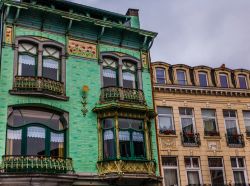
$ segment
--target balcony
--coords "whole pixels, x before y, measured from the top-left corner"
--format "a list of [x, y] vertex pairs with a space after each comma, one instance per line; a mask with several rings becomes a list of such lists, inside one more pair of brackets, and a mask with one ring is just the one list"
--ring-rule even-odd
[[133, 103], [135, 103], [145, 105], [146, 103], [143, 91], [142, 90], [126, 88], [118, 87], [105, 87], [101, 89], [101, 94], [100, 101], [103, 103], [113, 101], [117, 102], [118, 101]]
[[244, 139], [244, 135], [243, 134], [227, 135], [226, 133], [226, 138], [228, 147], [237, 148], [243, 148], [245, 145]]
[[156, 163], [153, 161], [131, 161], [115, 160], [113, 161], [99, 161], [97, 164], [97, 168], [100, 175], [112, 174], [116, 174], [120, 175], [125, 174], [144, 174], [155, 175], [156, 169]]
[[33, 156], [9, 156], [7, 155], [2, 157], [2, 167], [4, 172], [11, 173], [17, 173], [15, 172], [24, 173], [63, 173], [74, 172], [73, 167], [73, 163], [71, 158], [59, 158], [53, 157]]
[[182, 141], [183, 146], [186, 147], [196, 147], [200, 146], [200, 137], [199, 133], [180, 133]]
[[167, 135], [176, 135], [176, 131], [174, 130], [168, 130], [160, 129], [159, 132], [160, 134]]
[[219, 137], [220, 135], [221, 134], [217, 131], [204, 131], [204, 136], [208, 136], [213, 137], [214, 136], [215, 137]]
[[65, 96], [64, 85], [64, 83], [46, 78], [42, 77], [40, 77], [16, 76], [14, 80], [13, 86], [13, 90], [10, 90], [11, 95], [12, 94], [21, 95], [38, 95], [47, 97], [51, 97], [59, 99], [65, 100], [69, 99]]

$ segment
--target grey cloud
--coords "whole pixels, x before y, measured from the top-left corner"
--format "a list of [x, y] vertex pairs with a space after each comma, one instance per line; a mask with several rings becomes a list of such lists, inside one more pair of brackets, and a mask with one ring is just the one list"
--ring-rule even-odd
[[201, 64], [210, 66], [217, 67], [224, 63], [230, 68], [245, 68], [250, 69], [250, 1], [246, 0], [159, 0], [155, 1], [149, 0], [91, 0], [73, 0], [76, 2], [124, 14], [128, 8], [140, 8], [140, 13], [141, 27], [150, 30], [158, 32], [159, 34], [155, 41], [151, 51], [152, 60], [155, 61], [159, 60], [168, 62], [172, 64], [179, 63], [184, 63], [192, 66]]

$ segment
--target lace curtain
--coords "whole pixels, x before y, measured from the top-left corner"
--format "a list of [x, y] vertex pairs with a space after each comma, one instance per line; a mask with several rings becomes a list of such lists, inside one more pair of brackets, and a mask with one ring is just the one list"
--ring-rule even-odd
[[143, 142], [144, 141], [143, 134], [139, 132], [134, 132], [132, 133], [133, 141], [138, 142]]
[[123, 72], [123, 80], [134, 81], [135, 81], [135, 77], [134, 74], [133, 74], [129, 72]]
[[45, 129], [40, 127], [30, 127], [29, 126], [28, 131], [27, 137], [36, 138], [45, 138]]
[[35, 58], [31, 56], [27, 55], [19, 55], [19, 63], [27, 65], [35, 65]]
[[54, 69], [58, 69], [59, 67], [58, 61], [57, 61], [50, 59], [44, 59], [43, 62], [43, 67], [48, 68]]
[[21, 140], [22, 138], [22, 130], [12, 130], [8, 129], [7, 132], [7, 139], [16, 140]]
[[104, 133], [104, 140], [113, 140], [114, 139], [114, 135], [112, 130], [106, 130]]
[[57, 134], [59, 133], [55, 133], [51, 132], [51, 137], [50, 141], [52, 142], [59, 143], [64, 143], [64, 134], [62, 133]]
[[119, 140], [122, 141], [130, 141], [130, 133], [127, 131], [119, 131]]
[[116, 78], [116, 72], [114, 70], [108, 69], [103, 69], [103, 76], [105, 77], [112, 78]]

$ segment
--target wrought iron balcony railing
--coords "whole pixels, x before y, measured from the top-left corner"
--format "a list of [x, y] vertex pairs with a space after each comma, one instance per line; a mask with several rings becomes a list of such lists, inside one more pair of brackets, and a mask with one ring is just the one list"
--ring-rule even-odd
[[200, 146], [200, 137], [199, 133], [180, 133], [182, 141], [183, 146], [188, 147], [195, 147]]
[[42, 77], [38, 77], [16, 76], [14, 81], [13, 88], [14, 91], [18, 91], [22, 92], [23, 91], [42, 92], [58, 95], [63, 95], [65, 94], [64, 89], [64, 83], [46, 78]]
[[226, 133], [226, 137], [227, 145], [230, 147], [237, 148], [241, 148], [245, 146], [244, 137], [244, 135], [243, 134], [227, 135]]
[[204, 131], [204, 136], [220, 136], [220, 133], [217, 131]]
[[99, 161], [97, 164], [97, 168], [100, 175], [111, 174], [120, 174], [144, 174], [155, 175], [156, 171], [156, 165], [155, 161], [147, 161], [137, 160], [139, 161], [133, 160], [135, 161], [129, 160], [112, 160], [108, 161]]
[[34, 156], [14, 156], [6, 155], [2, 157], [2, 167], [4, 171], [10, 173], [10, 172], [31, 173], [64, 173], [73, 172], [73, 163], [71, 158], [62, 158], [54, 157]]
[[168, 130], [160, 129], [159, 132], [160, 134], [169, 135], [176, 135], [176, 131], [174, 130]]
[[142, 104], [146, 104], [144, 94], [142, 90], [126, 88], [118, 87], [105, 87], [101, 89], [101, 95], [100, 100], [101, 102], [114, 101], [120, 101], [136, 103]]

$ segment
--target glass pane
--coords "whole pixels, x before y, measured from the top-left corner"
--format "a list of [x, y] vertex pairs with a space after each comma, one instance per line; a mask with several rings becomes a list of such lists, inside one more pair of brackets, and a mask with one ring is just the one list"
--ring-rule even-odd
[[173, 167], [177, 167], [177, 161], [176, 157], [162, 157], [162, 165], [164, 166]]
[[103, 152], [104, 159], [110, 158], [114, 158], [115, 156], [115, 147], [114, 138], [114, 134], [113, 130], [107, 130], [105, 131], [104, 131], [103, 135], [104, 145], [103, 143], [104, 147]]
[[36, 76], [36, 64], [35, 57], [34, 57], [27, 55], [19, 55], [19, 60], [18, 71], [18, 75], [21, 76]]
[[208, 159], [209, 167], [223, 167], [222, 159], [220, 158], [210, 158]]
[[55, 157], [64, 157], [64, 133], [55, 133], [51, 132], [50, 147], [50, 156]]
[[237, 163], [236, 158], [231, 158], [231, 166], [233, 167], [237, 167]]
[[215, 119], [205, 118], [203, 119], [205, 131], [212, 132], [216, 132], [217, 131], [216, 128], [216, 124]]
[[223, 116], [226, 117], [236, 117], [236, 111], [234, 110], [223, 110]]
[[51, 79], [57, 81], [59, 81], [60, 77], [59, 76], [60, 72], [59, 74], [59, 62], [55, 60], [51, 59], [47, 58], [49, 59], [43, 59], [43, 67], [42, 71], [43, 77]]
[[221, 170], [210, 170], [211, 178], [212, 186], [219, 186], [224, 184], [224, 178], [223, 171]]
[[198, 171], [187, 171], [188, 179], [188, 184], [200, 184], [199, 173]]
[[22, 134], [22, 130], [14, 130], [8, 129], [7, 132], [7, 138], [6, 151], [6, 155], [21, 155], [21, 148]]
[[102, 121], [103, 125], [103, 127], [104, 129], [111, 128], [114, 126], [113, 122], [113, 118], [107, 118]]
[[228, 136], [229, 135], [234, 135], [238, 134], [237, 127], [237, 125], [236, 120], [231, 119], [233, 120], [226, 119], [225, 122]]
[[[235, 184], [246, 184], [245, 181], [244, 171], [233, 171]], [[243, 185], [238, 185], [241, 186]]]
[[158, 114], [172, 114], [172, 108], [168, 107], [157, 107], [157, 110]]
[[165, 69], [161, 68], [156, 68], [156, 73], [157, 83], [164, 84], [165, 82]]
[[192, 118], [181, 118], [181, 121], [183, 133], [193, 133], [194, 129], [193, 131], [193, 122]]
[[239, 80], [240, 88], [242, 89], [246, 89], [247, 88], [246, 77], [247, 76], [239, 76]]
[[207, 79], [207, 74], [205, 73], [199, 73], [199, 78], [200, 86], [203, 87], [207, 87], [208, 86]]
[[137, 130], [142, 130], [143, 128], [143, 122], [142, 120], [128, 119], [123, 118], [119, 118], [118, 121], [120, 130], [121, 129], [126, 129], [131, 128]]
[[185, 71], [179, 70], [177, 70], [177, 76], [178, 84], [181, 85], [186, 85], [186, 75]]
[[117, 86], [117, 78], [116, 71], [111, 69], [105, 69], [104, 67], [103, 72], [103, 83], [104, 87], [115, 86]]
[[143, 158], [145, 156], [144, 149], [144, 137], [142, 133], [138, 132], [134, 132], [132, 133], [132, 137], [134, 148], [134, 153], [135, 157], [138, 157]]
[[243, 111], [243, 114], [244, 118], [249, 118], [250, 120], [250, 111]]
[[36, 156], [37, 155], [44, 156], [45, 154], [45, 129], [40, 127], [29, 127], [27, 133], [27, 155], [32, 155]]
[[228, 79], [226, 78], [228, 78], [226, 74], [220, 74], [220, 83], [222, 88], [228, 88]]
[[136, 87], [135, 78], [135, 74], [128, 72], [123, 72], [123, 87], [126, 88], [130, 88], [135, 89]]
[[178, 176], [177, 169], [164, 169], [164, 176], [165, 186], [178, 186]]
[[215, 110], [209, 109], [202, 109], [202, 116], [205, 117], [215, 117]]
[[164, 116], [158, 116], [159, 122], [159, 126], [160, 130], [174, 130], [172, 122], [172, 117]]
[[197, 158], [192, 158], [193, 167], [197, 168], [198, 166], [199, 168], [199, 159]]
[[184, 159], [185, 163], [186, 168], [187, 167], [191, 167], [191, 159], [190, 158], [186, 158]]
[[244, 158], [238, 158], [238, 166], [242, 168], [242, 167], [246, 167], [244, 165]]
[[119, 137], [120, 151], [121, 157], [131, 157], [130, 138], [130, 133], [127, 131], [119, 131]]
[[193, 114], [193, 109], [191, 108], [179, 108], [179, 111], [180, 115], [187, 115], [192, 116]]

